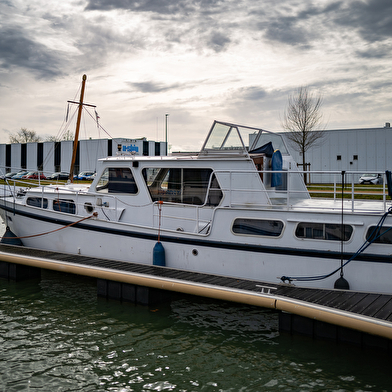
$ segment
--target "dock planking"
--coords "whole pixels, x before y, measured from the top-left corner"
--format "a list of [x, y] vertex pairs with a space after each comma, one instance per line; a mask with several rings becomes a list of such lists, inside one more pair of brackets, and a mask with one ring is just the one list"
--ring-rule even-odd
[[[47, 261], [57, 262], [107, 271], [114, 271], [125, 274], [136, 274], [157, 279], [161, 278], [178, 281], [187, 284], [205, 285], [216, 289], [229, 290], [258, 296], [265, 293], [261, 287], [265, 286], [272, 289], [269, 295], [276, 299], [285, 298], [298, 303], [300, 307], [304, 304], [336, 310], [347, 316], [362, 316], [376, 320], [381, 320], [387, 323], [386, 327], [392, 331], [392, 296], [385, 294], [358, 292], [332, 289], [332, 290], [309, 288], [304, 288], [282, 283], [273, 284], [269, 282], [229, 277], [181, 270], [165, 267], [113, 260], [103, 259], [29, 248], [10, 245], [0, 244], [0, 261], [4, 259], [2, 255], [20, 256], [23, 264], [23, 257], [42, 259]], [[391, 334], [388, 332], [387, 340]], [[320, 328], [318, 323], [315, 327]]]

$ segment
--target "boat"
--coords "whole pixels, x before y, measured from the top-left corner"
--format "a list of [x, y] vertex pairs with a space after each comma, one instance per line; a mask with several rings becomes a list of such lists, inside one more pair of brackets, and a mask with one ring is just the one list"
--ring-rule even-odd
[[348, 199], [344, 197], [344, 184], [350, 173], [336, 171], [332, 197], [312, 197], [282, 135], [259, 128], [214, 120], [199, 154], [162, 156], [138, 156], [130, 152], [123, 152], [119, 144], [117, 155], [98, 160], [96, 176], [91, 184], [41, 185], [7, 192], [0, 199], [0, 213], [8, 231], [18, 238], [24, 246], [47, 250], [211, 274], [305, 287], [341, 289], [392, 294], [392, 231], [391, 204], [389, 191], [390, 171], [384, 174], [382, 200], [357, 199], [352, 193]]

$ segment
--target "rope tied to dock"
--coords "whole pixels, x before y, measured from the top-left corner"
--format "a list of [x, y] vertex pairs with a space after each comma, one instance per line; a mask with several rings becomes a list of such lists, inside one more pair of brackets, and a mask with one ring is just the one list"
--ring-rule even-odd
[[[28, 235], [30, 236], [13, 237], [13, 239], [23, 239], [37, 237], [50, 234], [64, 229], [75, 225], [79, 223], [88, 219], [95, 218], [99, 215], [98, 214], [97, 212], [94, 212], [92, 215], [85, 217], [77, 221], [51, 231], [46, 232], [38, 234]], [[9, 231], [9, 229], [8, 225], [6, 229], [8, 229]]]
[[352, 255], [349, 259], [338, 268], [328, 274], [323, 275], [311, 276], [304, 276], [296, 277], [284, 276], [278, 277], [283, 283], [295, 281], [313, 281], [322, 280], [327, 278], [342, 270], [345, 266], [355, 259], [355, 258], [383, 235], [389, 231], [392, 230], [392, 226], [385, 230], [386, 231], [381, 232], [383, 225], [388, 215], [392, 214], [392, 207], [389, 207], [388, 211], [383, 214], [378, 223], [371, 233], [356, 253]]

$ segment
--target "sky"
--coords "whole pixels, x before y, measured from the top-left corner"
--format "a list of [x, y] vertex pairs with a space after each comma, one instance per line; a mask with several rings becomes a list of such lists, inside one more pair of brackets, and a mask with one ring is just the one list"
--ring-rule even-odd
[[217, 120], [258, 127], [272, 131], [282, 131], [282, 121], [289, 96], [302, 86], [323, 97], [322, 126], [326, 129], [341, 129], [381, 127], [392, 120], [391, 106], [392, 76], [392, 2], [388, 0], [316, 0], [67, 0], [0, 0], [0, 143], [5, 143], [22, 128], [33, 130], [43, 138], [60, 135], [66, 114], [68, 100], [77, 100], [83, 74], [87, 75], [85, 102], [96, 105], [100, 123], [106, 132], [98, 131], [95, 122], [84, 115], [81, 137], [145, 138], [156, 141], [164, 141], [166, 137], [166, 117], [168, 141], [171, 151], [199, 151], [213, 121]]

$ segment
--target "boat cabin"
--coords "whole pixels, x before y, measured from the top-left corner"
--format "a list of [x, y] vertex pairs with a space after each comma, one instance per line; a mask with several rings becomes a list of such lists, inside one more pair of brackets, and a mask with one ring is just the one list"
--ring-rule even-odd
[[[107, 194], [128, 195], [134, 198], [146, 188], [149, 195], [143, 195], [144, 202], [148, 198], [153, 202], [162, 201], [162, 202], [214, 207], [220, 205], [224, 199], [229, 205], [236, 204], [251, 205], [249, 204], [264, 205], [273, 204], [280, 198], [287, 200], [287, 192], [290, 187], [292, 197], [309, 198], [307, 191], [300, 175], [288, 184], [287, 171], [296, 168], [282, 137], [263, 130], [215, 121], [198, 156], [152, 157], [137, 157], [133, 155], [121, 155], [100, 160], [103, 167], [90, 187], [90, 191]], [[250, 148], [245, 145], [243, 137], [244, 133], [253, 135]]]
[[[309, 198], [309, 194], [292, 158], [282, 137], [260, 129], [215, 121], [199, 154], [191, 156], [173, 156], [141, 157], [119, 151], [117, 156], [100, 159], [96, 177], [90, 186], [70, 184], [64, 187], [45, 187], [45, 196], [42, 197], [43, 188], [30, 189], [25, 204], [68, 214], [87, 215], [97, 211], [99, 219], [156, 227], [158, 218], [156, 205], [164, 203], [165, 213], [164, 228], [197, 233], [212, 221], [215, 208], [275, 208]], [[250, 138], [249, 147], [244, 143], [245, 138]], [[177, 216], [184, 218], [180, 226]]]

